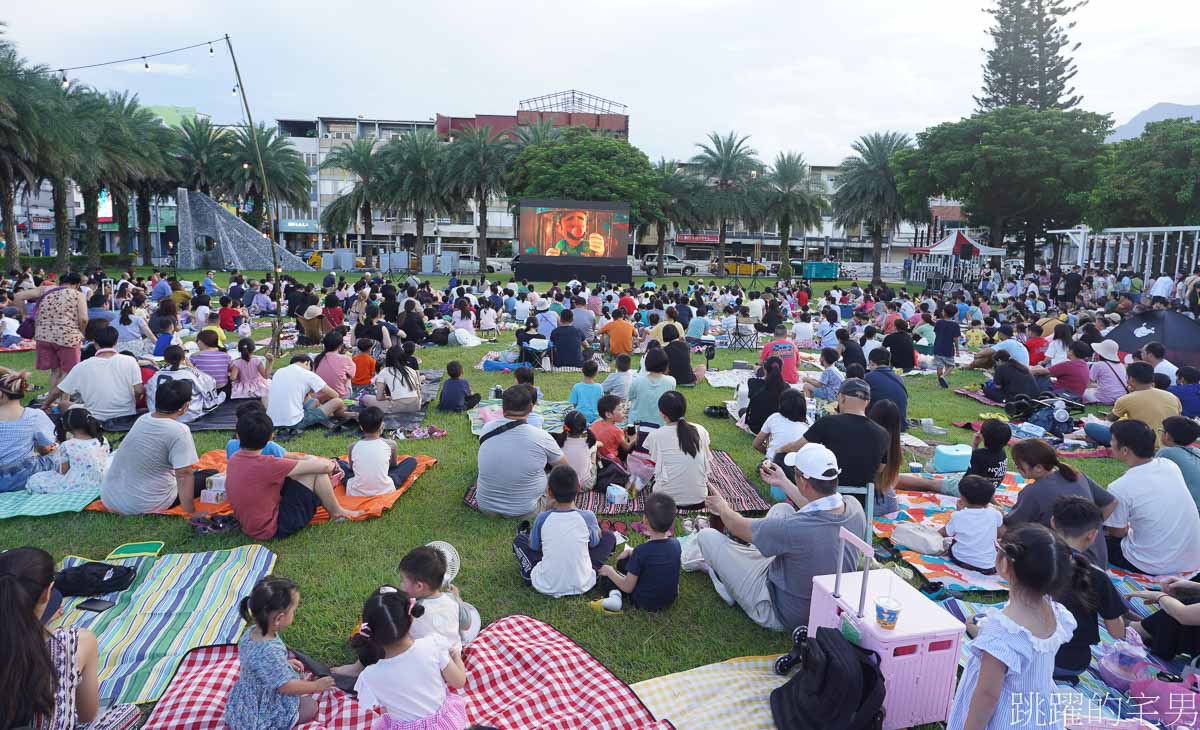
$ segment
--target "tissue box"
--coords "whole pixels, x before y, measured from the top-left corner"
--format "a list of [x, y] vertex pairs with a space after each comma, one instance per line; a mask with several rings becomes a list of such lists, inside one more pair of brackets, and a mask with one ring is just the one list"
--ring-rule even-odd
[[226, 477], [226, 473], [217, 473], [207, 477], [206, 482], [206, 487], [210, 490], [219, 491], [223, 493], [225, 491]]
[[204, 503], [213, 504], [217, 504], [226, 501], [226, 491], [222, 488], [220, 489], [203, 489], [201, 492], [200, 501]]
[[937, 473], [964, 472], [969, 468], [972, 448], [969, 444], [954, 444], [952, 445], [938, 445], [935, 450], [931, 470]]
[[609, 485], [606, 490], [606, 501], [611, 504], [624, 504], [628, 502], [629, 497], [625, 487], [617, 485]]

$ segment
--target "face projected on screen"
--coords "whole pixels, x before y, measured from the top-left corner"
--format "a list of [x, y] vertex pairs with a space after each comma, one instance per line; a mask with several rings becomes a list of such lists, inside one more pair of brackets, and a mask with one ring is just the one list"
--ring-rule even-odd
[[559, 238], [555, 244], [546, 251], [546, 255], [573, 256], [604, 256], [606, 247], [606, 243], [602, 234], [595, 232], [588, 234], [589, 212], [581, 210], [572, 210], [561, 213], [557, 221], [556, 232]]

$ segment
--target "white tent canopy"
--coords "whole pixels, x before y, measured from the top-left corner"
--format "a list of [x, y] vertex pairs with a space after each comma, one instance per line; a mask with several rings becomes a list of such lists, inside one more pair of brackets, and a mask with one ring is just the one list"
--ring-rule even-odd
[[983, 257], [994, 256], [1003, 256], [1007, 251], [1003, 248], [991, 247], [980, 244], [959, 231], [951, 231], [941, 240], [928, 249], [909, 249], [913, 253], [940, 256], [951, 256], [955, 255], [962, 256], [963, 248], [974, 248], [970, 255]]

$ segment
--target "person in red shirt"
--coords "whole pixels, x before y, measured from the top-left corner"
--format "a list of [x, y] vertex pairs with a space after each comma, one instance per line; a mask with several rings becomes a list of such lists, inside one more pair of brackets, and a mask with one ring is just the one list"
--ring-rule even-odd
[[618, 307], [624, 310], [627, 316], [632, 317], [637, 310], [637, 302], [627, 290], [626, 293], [618, 300]]
[[341, 469], [335, 461], [318, 457], [280, 458], [264, 455], [262, 450], [272, 438], [274, 429], [271, 418], [263, 411], [254, 410], [239, 417], [236, 428], [241, 447], [228, 461], [226, 473], [226, 493], [244, 533], [254, 539], [282, 538], [295, 533], [310, 523], [318, 507], [325, 506], [331, 520], [350, 519], [362, 515], [360, 511], [342, 509], [334, 495], [330, 475]]
[[1029, 336], [1024, 343], [1029, 352], [1030, 367], [1040, 364], [1045, 357], [1045, 353], [1050, 342], [1043, 336], [1044, 331], [1041, 325], [1034, 323], [1028, 325]]
[[226, 296], [222, 296], [219, 301], [220, 307], [218, 314], [218, 319], [220, 328], [227, 332], [235, 331], [239, 325], [241, 320], [241, 313], [239, 309], [232, 306], [232, 301], [230, 297]]
[[598, 419], [591, 424], [590, 429], [597, 441], [597, 452], [600, 456], [623, 463], [626, 455], [631, 451], [635, 443], [634, 438], [617, 425], [626, 418], [626, 409], [621, 398], [613, 393], [600, 397], [597, 405]]
[[324, 327], [328, 330], [332, 330], [342, 326], [344, 322], [344, 311], [340, 304], [336, 294], [331, 293], [324, 299], [324, 306], [322, 310]]
[[809, 293], [807, 289], [802, 287], [797, 291], [796, 299], [798, 306], [802, 309], [807, 308], [809, 301]]
[[765, 362], [770, 356], [779, 357], [782, 361], [783, 365], [781, 373], [784, 381], [793, 385], [798, 382], [798, 350], [795, 342], [789, 339], [786, 326], [780, 325], [775, 328], [775, 339], [769, 342], [764, 347], [760, 359], [760, 363]]
[[1073, 340], [1068, 347], [1068, 360], [1048, 367], [1030, 367], [1030, 373], [1036, 376], [1048, 375], [1052, 378], [1055, 393], [1075, 400], [1082, 400], [1083, 394], [1091, 381], [1088, 361], [1093, 354], [1090, 345], [1078, 340]]

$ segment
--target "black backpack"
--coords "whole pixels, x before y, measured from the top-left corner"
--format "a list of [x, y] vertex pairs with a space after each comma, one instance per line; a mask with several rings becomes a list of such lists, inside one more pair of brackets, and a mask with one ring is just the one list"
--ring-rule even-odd
[[96, 562], [88, 562], [62, 570], [55, 576], [54, 585], [65, 596], [95, 596], [122, 591], [129, 587], [136, 577], [136, 570], [132, 567]]
[[812, 639], [801, 634], [798, 647], [800, 668], [788, 682], [771, 692], [770, 703], [774, 721], [778, 730], [879, 730], [883, 724], [885, 688], [877, 654], [853, 645], [836, 629], [820, 627]]

